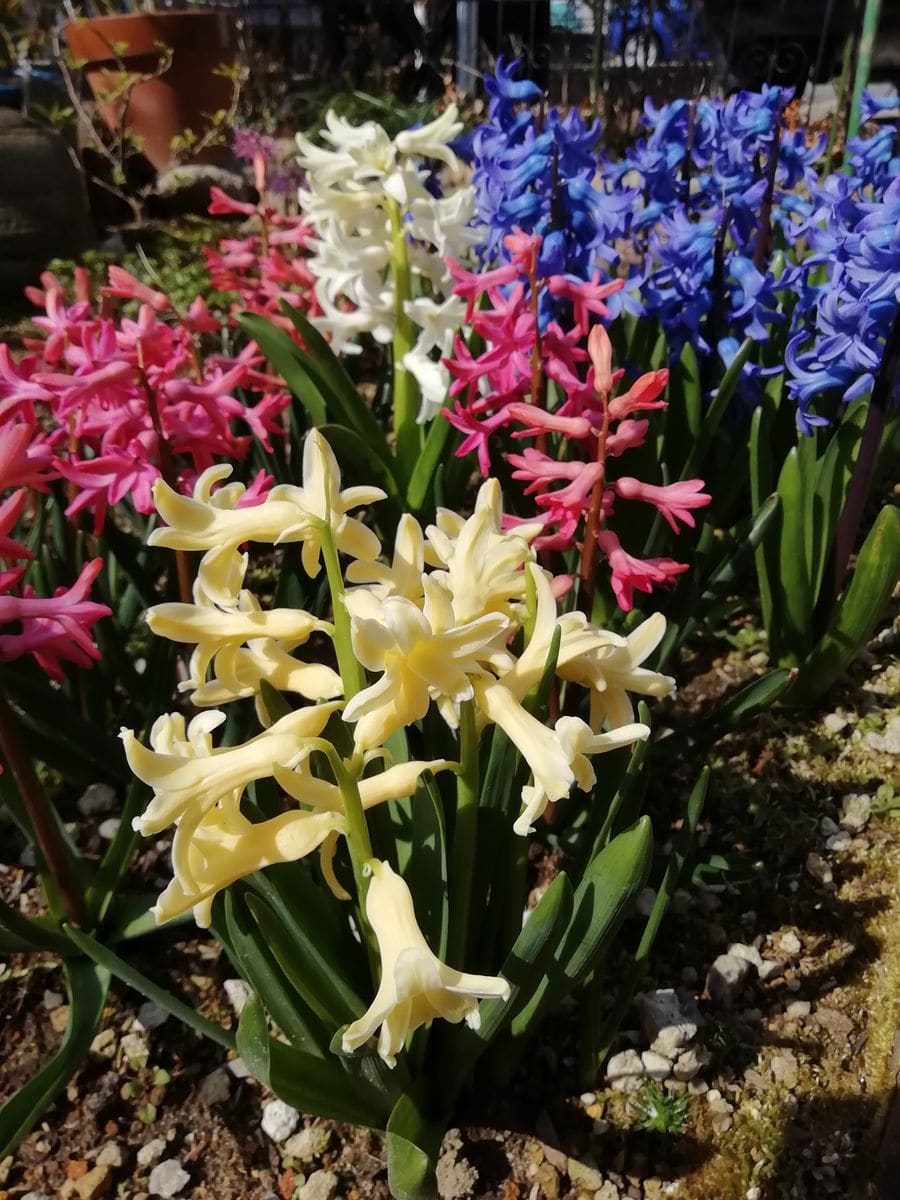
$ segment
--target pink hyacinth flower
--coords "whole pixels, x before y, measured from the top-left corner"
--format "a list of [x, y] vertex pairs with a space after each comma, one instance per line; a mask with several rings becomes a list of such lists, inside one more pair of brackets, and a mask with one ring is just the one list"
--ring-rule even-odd
[[650, 593], [655, 585], [668, 585], [679, 575], [688, 570], [688, 564], [681, 564], [672, 559], [660, 557], [643, 560], [629, 555], [622, 547], [616, 534], [609, 530], [601, 530], [597, 535], [597, 542], [609, 565], [612, 573], [612, 587], [619, 607], [626, 612], [633, 608], [633, 590]]
[[624, 476], [616, 480], [612, 485], [616, 493], [623, 499], [643, 501], [654, 505], [675, 532], [679, 532], [678, 520], [693, 528], [696, 524], [690, 510], [709, 505], [712, 496], [702, 491], [705, 482], [700, 479], [686, 480], [663, 486], [652, 485], [631, 477]]

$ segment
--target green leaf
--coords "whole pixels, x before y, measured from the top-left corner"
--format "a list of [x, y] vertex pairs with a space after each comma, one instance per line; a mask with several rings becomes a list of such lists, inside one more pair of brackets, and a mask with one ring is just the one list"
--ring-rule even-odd
[[[406, 501], [409, 509], [414, 513], [420, 513], [426, 506], [426, 502], [433, 487], [435, 472], [442, 458], [452, 427], [441, 411], [432, 421], [425, 439], [424, 445], [412, 470], [406, 493]], [[433, 511], [434, 504], [429, 503], [427, 507], [428, 512]]]
[[392, 1196], [399, 1200], [437, 1200], [436, 1164], [444, 1131], [444, 1123], [429, 1121], [423, 1117], [413, 1099], [404, 1093], [398, 1100], [387, 1122], [386, 1142], [389, 1190]]
[[452, 1053], [445, 1054], [439, 1064], [444, 1081], [443, 1088], [452, 1099], [464, 1084], [476, 1060], [534, 996], [543, 978], [546, 963], [556, 950], [560, 936], [568, 926], [572, 914], [573, 896], [571, 885], [565, 872], [560, 872], [550, 884], [519, 933], [499, 972], [510, 985], [510, 997], [506, 1000], [495, 998], [483, 1000], [479, 1007], [480, 1023], [478, 1029], [464, 1028], [447, 1032], [445, 1042], [452, 1042]]
[[227, 1049], [234, 1049], [235, 1043], [234, 1035], [219, 1025], [204, 1018], [191, 1007], [155, 983], [93, 938], [69, 925], [65, 925], [64, 930], [68, 938], [91, 960], [156, 1004], [201, 1035], [209, 1038]]
[[779, 668], [751, 681], [717, 709], [713, 715], [694, 724], [689, 732], [673, 734], [652, 746], [652, 761], [656, 766], [691, 757], [713, 743], [731, 728], [746, 722], [759, 711], [772, 705], [781, 698], [796, 671], [785, 668]]
[[85, 961], [68, 961], [63, 964], [70, 1004], [67, 1026], [60, 1048], [47, 1064], [0, 1107], [0, 1159], [9, 1154], [40, 1118], [43, 1112], [61, 1091], [86, 1056], [101, 1020], [111, 977], [107, 970]]
[[773, 523], [771, 537], [778, 533], [777, 559], [778, 563], [777, 579], [772, 585], [777, 591], [779, 665], [796, 665], [808, 650], [808, 640], [811, 635], [812, 605], [807, 555], [805, 509], [806, 493], [798, 448], [794, 446], [787, 456], [779, 477], [778, 492], [782, 502], [779, 519]]
[[554, 953], [546, 975], [530, 1001], [512, 1022], [511, 1031], [514, 1037], [521, 1038], [531, 1033], [540, 1019], [598, 965], [637, 895], [643, 887], [651, 867], [653, 840], [649, 818], [643, 816], [637, 824], [614, 839], [589, 864], [575, 892], [572, 913], [567, 929]]
[[735, 391], [744, 365], [748, 361], [754, 342], [748, 337], [743, 342], [724, 374], [714, 397], [708, 406], [680, 476], [682, 480], [694, 477], [704, 461]]
[[[769, 423], [763, 408], [759, 407], [754, 411], [751, 423], [749, 446], [751, 500], [753, 516], [759, 513], [765, 500], [774, 490], [774, 478], [771, 456]], [[763, 623], [769, 635], [771, 653], [777, 658], [774, 638], [777, 616], [772, 584], [777, 572], [776, 560], [773, 550], [777, 542], [780, 525], [780, 514], [771, 532], [760, 542], [755, 555]]]
[[319, 1018], [331, 1035], [337, 1027], [357, 1018], [365, 1009], [364, 1004], [340, 978], [339, 963], [325, 956], [306, 930], [294, 930], [293, 937], [282, 922], [260, 896], [247, 892], [245, 901], [258, 927], [262, 941], [270, 950], [284, 974], [313, 1013]]
[[287, 333], [262, 316], [250, 313], [241, 313], [237, 319], [244, 332], [257, 343], [271, 366], [284, 380], [290, 391], [305, 409], [313, 425], [320, 426], [327, 420], [327, 400], [303, 359], [299, 349]]
[[269, 1085], [276, 1095], [299, 1111], [331, 1119], [374, 1128], [383, 1128], [396, 1098], [396, 1094], [380, 1090], [368, 1080], [347, 1074], [336, 1058], [322, 1059], [270, 1038], [269, 1049], [270, 1060]]
[[225, 927], [221, 929], [216, 921], [216, 931], [224, 942], [231, 958], [245, 979], [262, 999], [272, 1018], [294, 1046], [313, 1056], [324, 1058], [330, 1040], [307, 1004], [285, 976], [274, 954], [260, 933], [246, 899], [246, 886], [233, 884], [224, 894]]
[[387, 466], [393, 465], [393, 458], [381, 424], [361, 397], [353, 381], [325, 338], [315, 328], [302, 312], [282, 301], [282, 310], [300, 334], [306, 350], [296, 348], [304, 367], [317, 384], [325, 399], [329, 417], [354, 430], [378, 455]]
[[868, 409], [868, 402], [863, 398], [851, 405], [818, 463], [811, 495], [812, 500], [811, 527], [808, 532], [813, 550], [810, 563], [810, 587], [813, 604], [818, 599], [828, 561], [856, 459]]
[[[364, 966], [365, 956], [352, 935], [347, 922], [341, 920], [338, 906], [329, 893], [317, 886], [307, 871], [298, 868], [298, 864], [289, 864], [280, 869], [276, 865], [245, 880], [251, 890], [245, 897], [255, 919], [265, 922], [266, 938], [280, 963], [287, 956], [292, 957], [294, 973], [302, 972], [305, 982], [304, 997], [311, 1010], [318, 1014], [330, 1014], [333, 1022], [353, 1020], [366, 1010], [362, 994], [368, 982], [367, 973], [358, 969]], [[264, 910], [253, 902], [258, 895], [266, 905]]]
[[900, 574], [900, 509], [888, 504], [881, 510], [860, 551], [854, 572], [837, 605], [828, 629], [804, 661], [787, 697], [789, 703], [810, 704], [824, 693], [843, 672], [869, 637], [886, 605]]
[[679, 357], [671, 367], [663, 429], [661, 434], [660, 461], [665, 462], [671, 472], [680, 477], [681, 465], [685, 463], [694, 444], [700, 433], [702, 422], [702, 394], [699, 365], [693, 347], [686, 342]]
[[240, 1057], [257, 1080], [266, 1086], [270, 1084], [270, 1039], [265, 1011], [259, 996], [254, 993], [250, 995], [240, 1013], [236, 1035], [236, 1047]]

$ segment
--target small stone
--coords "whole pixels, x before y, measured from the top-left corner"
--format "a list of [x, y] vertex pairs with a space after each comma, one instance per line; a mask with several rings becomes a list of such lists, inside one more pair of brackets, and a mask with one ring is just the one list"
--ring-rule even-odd
[[764, 982], [774, 978], [777, 978], [784, 974], [785, 966], [784, 962], [779, 960], [767, 959], [762, 959], [762, 964], [759, 970], [759, 978]]
[[785, 1016], [791, 1019], [802, 1019], [810, 1015], [812, 1006], [811, 1002], [802, 1000], [794, 1000], [787, 1005], [785, 1009]]
[[612, 1083], [624, 1079], [639, 1079], [643, 1077], [644, 1069], [641, 1055], [633, 1049], [628, 1049], [620, 1052], [610, 1058], [607, 1065], [606, 1078]]
[[98, 1165], [75, 1179], [68, 1179], [59, 1190], [59, 1200], [97, 1200], [107, 1192], [111, 1183], [110, 1170], [108, 1166]]
[[117, 807], [117, 800], [115, 791], [111, 786], [101, 783], [96, 783], [89, 786], [77, 801], [77, 807], [80, 813], [85, 816], [92, 816], [110, 813]]
[[724, 1098], [718, 1089], [711, 1089], [706, 1093], [707, 1103], [712, 1112], [720, 1114], [731, 1114], [734, 1110], [733, 1106]]
[[790, 1089], [796, 1088], [799, 1078], [798, 1064], [794, 1055], [790, 1051], [785, 1051], [772, 1059], [770, 1065], [771, 1074], [775, 1080]]
[[780, 935], [779, 940], [781, 951], [789, 956], [795, 956], [800, 954], [802, 950], [802, 942], [795, 932], [789, 931]]
[[68, 1023], [69, 1013], [69, 1005], [64, 1004], [50, 1011], [49, 1018], [51, 1026], [56, 1033], [64, 1033]]
[[233, 1077], [239, 1079], [249, 1078], [250, 1074], [249, 1069], [245, 1063], [240, 1057], [229, 1060], [226, 1064], [226, 1068]]
[[719, 955], [710, 968], [706, 982], [706, 991], [712, 1000], [729, 1008], [742, 992], [748, 981], [752, 972], [752, 965], [747, 959], [729, 954]]
[[704, 1080], [696, 1078], [688, 1082], [687, 1089], [689, 1094], [693, 1096], [697, 1096], [705, 1094], [709, 1091], [709, 1084]]
[[242, 979], [235, 978], [224, 980], [223, 987], [229, 1002], [236, 1015], [240, 1016], [244, 1006], [251, 995], [251, 990], [248, 984]]
[[758, 973], [764, 969], [764, 962], [758, 949], [751, 945], [740, 943], [732, 943], [728, 948], [728, 955], [743, 959], [755, 967]]
[[317, 1170], [310, 1175], [305, 1183], [296, 1194], [298, 1200], [333, 1200], [339, 1185], [339, 1179], [333, 1172], [322, 1170]]
[[840, 819], [840, 825], [843, 829], [852, 833], [858, 833], [865, 827], [871, 817], [871, 797], [866, 794], [850, 794], [845, 797], [842, 803], [842, 815]]
[[29, 844], [22, 851], [19, 857], [19, 865], [28, 870], [34, 870], [38, 864], [34, 847]]
[[48, 1194], [41, 1192], [29, 1191], [19, 1199], [22, 1200], [51, 1200]]
[[833, 880], [833, 874], [830, 866], [826, 860], [814, 852], [810, 852], [807, 857], [806, 862], [806, 870], [815, 880], [824, 886], [832, 884]]
[[90, 1045], [91, 1052], [98, 1054], [104, 1057], [111, 1058], [114, 1056], [117, 1044], [117, 1039], [115, 1031], [111, 1029], [103, 1029], [94, 1038]]
[[703, 1046], [690, 1046], [681, 1052], [673, 1068], [673, 1075], [676, 1081], [689, 1082], [710, 1062], [711, 1056], [709, 1051]]
[[645, 1051], [640, 1055], [645, 1074], [650, 1078], [659, 1082], [668, 1078], [672, 1072], [672, 1061], [664, 1056], [653, 1051]]
[[831, 837], [839, 832], [840, 826], [831, 817], [825, 816], [819, 821], [819, 830], [822, 837], [825, 838]]
[[286, 1141], [283, 1147], [283, 1154], [292, 1158], [301, 1163], [306, 1163], [315, 1159], [326, 1151], [331, 1137], [329, 1129], [314, 1125], [310, 1125], [300, 1130]]
[[209, 1106], [219, 1103], [223, 1103], [229, 1099], [231, 1090], [231, 1085], [228, 1073], [223, 1069], [219, 1068], [206, 1075], [199, 1083], [197, 1091], [198, 1100], [205, 1105]]
[[599, 1190], [594, 1195], [594, 1200], [620, 1200], [620, 1193], [617, 1187], [611, 1180], [607, 1180]]
[[149, 1031], [159, 1027], [169, 1019], [169, 1013], [153, 1001], [145, 1001], [138, 1010], [135, 1028], [139, 1026], [141, 1030]]
[[644, 917], [649, 917], [653, 909], [656, 898], [656, 893], [653, 888], [645, 887], [639, 894], [636, 903], [637, 912]]
[[142, 1146], [137, 1152], [136, 1158], [138, 1165], [146, 1167], [156, 1162], [166, 1150], [166, 1142], [160, 1138], [155, 1138]]
[[57, 992], [50, 990], [45, 990], [43, 997], [43, 1006], [46, 1010], [51, 1011], [60, 1007], [64, 1001], [63, 995]]
[[183, 1168], [180, 1162], [175, 1159], [166, 1159], [156, 1165], [151, 1172], [149, 1182], [149, 1192], [151, 1196], [155, 1195], [165, 1198], [171, 1198], [181, 1193], [190, 1181], [190, 1175]]
[[286, 1141], [297, 1128], [301, 1115], [293, 1108], [281, 1100], [274, 1100], [267, 1103], [263, 1106], [261, 1126], [264, 1133], [273, 1141], [279, 1144]]
[[579, 1098], [581, 1103], [585, 1106], [588, 1107], [594, 1104], [596, 1100], [596, 1094], [593, 1092], [586, 1092], [581, 1094]]
[[692, 1002], [682, 1003], [674, 989], [660, 989], [652, 992], [641, 993], [636, 997], [636, 1001], [643, 1031], [652, 1051], [670, 1058], [674, 1057], [678, 1050], [689, 1043], [698, 1034], [699, 1018], [696, 1007]]
[[596, 1191], [603, 1187], [605, 1181], [601, 1173], [594, 1167], [581, 1162], [577, 1159], [570, 1157], [567, 1161], [567, 1172], [572, 1185], [590, 1191]]
[[844, 731], [848, 725], [847, 719], [839, 714], [834, 712], [826, 715], [823, 719], [823, 724], [826, 731], [832, 734], [838, 734]]
[[122, 1037], [120, 1044], [121, 1052], [128, 1063], [137, 1067], [146, 1066], [149, 1058], [149, 1049], [147, 1043], [139, 1033], [131, 1032]]
[[733, 1125], [733, 1120], [731, 1114], [721, 1113], [715, 1113], [711, 1120], [711, 1126], [714, 1134], [721, 1135], [729, 1131]]
[[865, 742], [870, 748], [883, 753], [900, 754], [900, 716], [895, 716], [886, 725], [884, 735], [871, 731], [865, 735]]
[[544, 1161], [537, 1165], [534, 1171], [534, 1181], [532, 1190], [534, 1194], [542, 1196], [546, 1200], [559, 1200], [561, 1188], [559, 1172], [550, 1162]]
[[825, 847], [827, 851], [834, 852], [841, 852], [851, 845], [852, 839], [850, 832], [846, 830], [843, 830], [838, 833], [830, 837], [826, 840]]
[[760, 1200], [761, 1194], [761, 1188], [754, 1186], [749, 1188], [745, 1194], [745, 1200]]
[[115, 838], [121, 824], [120, 818], [114, 817], [110, 817], [103, 821], [98, 828], [98, 833], [101, 839], [111, 841]]
[[122, 1150], [120, 1145], [115, 1142], [110, 1142], [103, 1146], [98, 1153], [96, 1157], [96, 1165], [111, 1168], [116, 1168], [121, 1167], [123, 1160]]

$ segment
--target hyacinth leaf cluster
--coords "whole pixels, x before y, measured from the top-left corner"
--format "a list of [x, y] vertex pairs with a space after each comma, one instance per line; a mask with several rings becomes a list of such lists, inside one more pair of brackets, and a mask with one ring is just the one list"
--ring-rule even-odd
[[[156, 719], [146, 743], [129, 728], [121, 732], [129, 767], [154, 793], [134, 827], [147, 837], [173, 827], [172, 878], [154, 908], [160, 922], [191, 912], [201, 925], [212, 924], [297, 1053], [316, 1056], [315, 1077], [301, 1080], [308, 1111], [340, 1114], [327, 1089], [352, 1097], [370, 1053], [383, 1064], [369, 1110], [353, 1118], [381, 1128], [405, 1092], [428, 1090], [428, 1119], [444, 1120], [476, 1059], [514, 1014], [532, 1005], [534, 1024], [560, 996], [559, 979], [582, 980], [647, 877], [651, 843], [646, 821], [600, 842], [584, 871], [595, 883], [573, 888], [563, 876], [520, 934], [525, 885], [523, 849], [533, 828], [576, 791], [588, 807], [606, 755], [641, 745], [651, 730], [634, 712], [636, 699], [666, 696], [675, 682], [643, 665], [663, 636], [665, 619], [653, 616], [625, 636], [598, 628], [580, 613], [562, 613], [533, 546], [539, 525], [504, 528], [500, 487], [494, 479], [481, 484], [470, 518], [443, 509], [425, 530], [409, 513], [401, 518], [389, 559], [359, 513], [384, 495], [377, 487], [343, 487], [334, 453], [318, 430], [305, 438], [302, 484], [275, 486], [257, 506], [241, 508], [242, 485], [222, 483], [227, 467], [205, 472], [188, 498], [159, 481], [153, 491], [162, 524], [150, 535], [153, 545], [201, 554], [191, 603], [163, 603], [147, 614], [154, 634], [193, 649], [180, 689], [201, 711], [188, 722], [179, 710]], [[252, 557], [246, 547], [259, 543], [280, 546], [311, 577], [325, 576], [331, 597], [330, 616], [262, 605], [252, 591]], [[286, 950], [296, 932], [316, 946], [322, 939], [294, 905], [284, 925], [285, 896], [298, 888], [340, 933], [311, 974], [299, 979]], [[531, 929], [543, 928], [560, 969], [551, 988], [542, 966], [505, 976], [502, 964]], [[250, 719], [258, 732], [216, 745], [230, 704]], [[566, 713], [547, 719], [548, 689], [566, 688]], [[271, 955], [286, 978], [287, 995], [271, 991]], [[589, 939], [565, 931], [582, 928], [600, 894]], [[423, 875], [428, 830], [438, 858]], [[510, 887], [495, 887], [504, 871]]]

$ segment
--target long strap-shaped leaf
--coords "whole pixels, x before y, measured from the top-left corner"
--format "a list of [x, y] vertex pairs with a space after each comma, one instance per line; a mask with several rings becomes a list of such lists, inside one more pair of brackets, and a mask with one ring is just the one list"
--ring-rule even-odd
[[643, 887], [650, 869], [653, 843], [650, 819], [644, 816], [637, 824], [617, 837], [596, 856], [588, 866], [575, 892], [571, 919], [544, 978], [532, 999], [512, 1022], [511, 1031], [514, 1038], [521, 1038], [532, 1032], [538, 1021], [585, 977], [599, 962], [637, 895]]
[[87, 1054], [101, 1019], [110, 983], [110, 973], [104, 968], [87, 961], [70, 961], [63, 964], [70, 1003], [67, 1026], [60, 1048], [50, 1061], [27, 1083], [0, 1107], [0, 1158], [6, 1156], [33, 1126], [46, 1108], [61, 1091]]
[[891, 504], [882, 509], [860, 551], [854, 573], [849, 584], [837, 605], [829, 628], [805, 660], [787, 698], [791, 702], [807, 704], [819, 697], [841, 675], [870, 635], [900, 575], [900, 509]]
[[208, 1020], [187, 1004], [161, 987], [88, 934], [67, 925], [65, 929], [66, 934], [79, 950], [95, 963], [134, 989], [201, 1035], [230, 1050], [235, 1048], [234, 1034], [215, 1023]]

